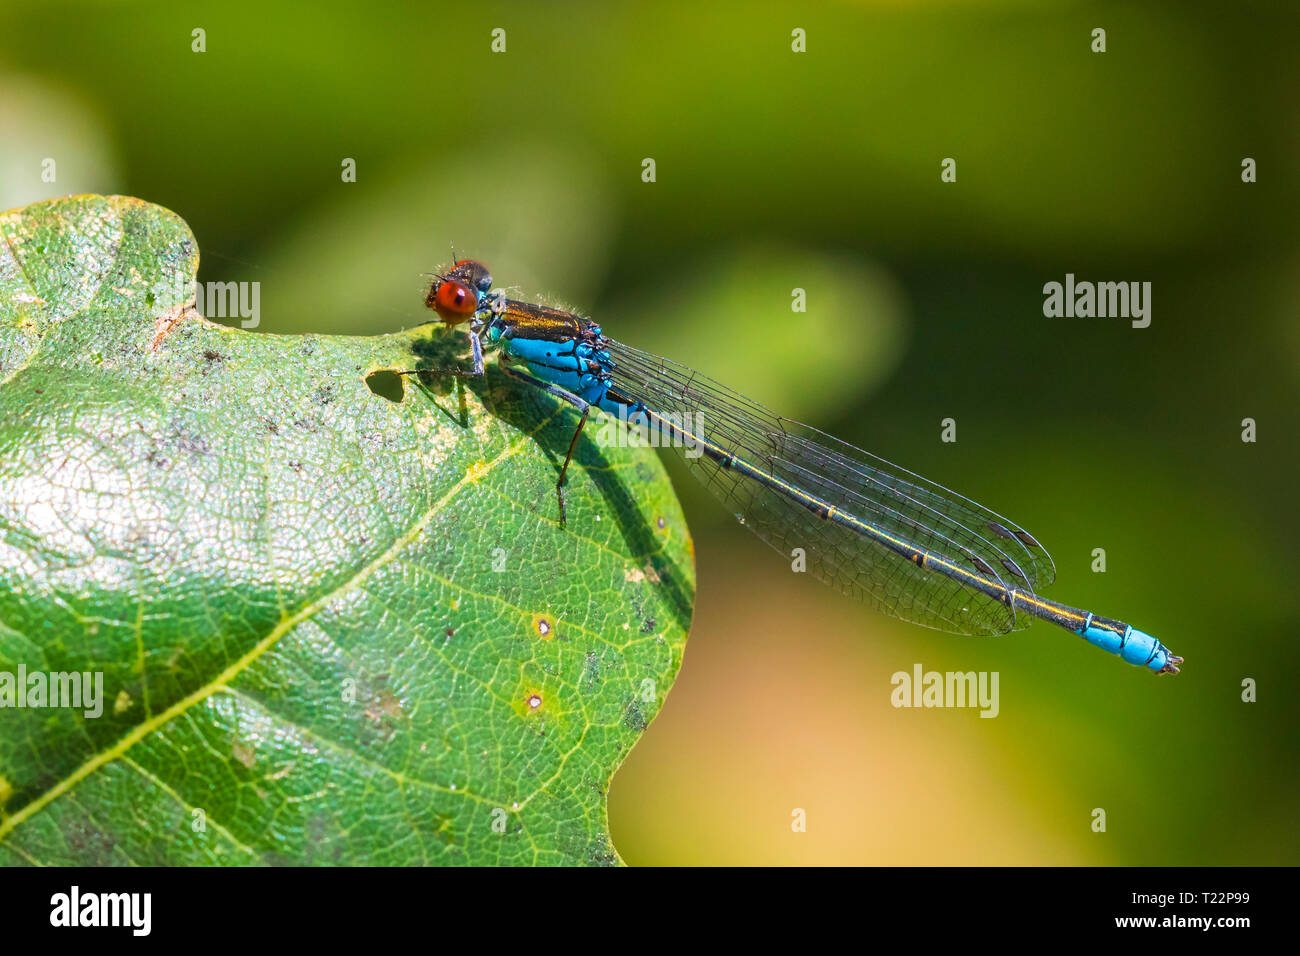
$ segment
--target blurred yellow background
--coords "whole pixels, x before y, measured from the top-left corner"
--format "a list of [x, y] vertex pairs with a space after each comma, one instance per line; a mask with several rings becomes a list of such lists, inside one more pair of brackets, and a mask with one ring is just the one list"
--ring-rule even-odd
[[[1300, 346], [1297, 322], [1297, 12], [1271, 4], [794, 3], [309, 5], [9, 2], [0, 11], [0, 209], [69, 192], [129, 193], [175, 209], [199, 237], [202, 281], [260, 281], [261, 331], [379, 333], [424, 321], [425, 275], [457, 252], [486, 260], [501, 286], [587, 312], [618, 338], [689, 364], [766, 403], [971, 496], [1029, 528], [1057, 558], [1056, 598], [1144, 627], [1188, 659], [1183, 675], [1155, 678], [1044, 624], [1003, 639], [956, 638], [888, 620], [805, 577], [735, 524], [678, 466], [673, 472], [697, 541], [699, 602], [681, 676], [662, 713], [612, 783], [611, 832], [628, 863], [1201, 864], [1299, 863], [1296, 667], [1300, 513], [1294, 503]], [[1121, 319], [1044, 318], [1042, 286], [1065, 277], [1153, 283], [1152, 326], [1137, 330]], [[892, 708], [890, 674], [924, 669], [998, 671], [1001, 713]], [[807, 314], [790, 312], [793, 288], [807, 290]], [[1259, 442], [1241, 442], [1242, 419], [1258, 421]], [[1243, 158], [1257, 160], [1258, 183], [1241, 182]], [[956, 419], [957, 442], [940, 442], [942, 419]], [[1246, 678], [1258, 681], [1258, 703], [1240, 700]], [[1092, 573], [1093, 548], [1106, 549], [1107, 572]], [[956, 159], [956, 183], [939, 179], [945, 157]], [[57, 159], [57, 181], [42, 182], [42, 160]], [[1093, 808], [1106, 809], [1107, 832], [1092, 832]], [[341, 181], [343, 159], [356, 160], [357, 182]], [[1106, 29], [1106, 53], [1091, 52], [1096, 27]], [[806, 811], [807, 832], [791, 832], [794, 810]], [[792, 52], [792, 30], [806, 31], [806, 52]], [[655, 159], [655, 182], [642, 181], [643, 159]]]

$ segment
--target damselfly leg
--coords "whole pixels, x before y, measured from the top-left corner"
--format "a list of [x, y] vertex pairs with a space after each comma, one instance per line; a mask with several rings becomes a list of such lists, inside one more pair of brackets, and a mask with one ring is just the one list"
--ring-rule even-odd
[[498, 362], [499, 366], [507, 375], [540, 389], [570, 404], [581, 411], [581, 418], [572, 436], [557, 480], [556, 489], [560, 513], [560, 526], [565, 528], [567, 520], [564, 493], [567, 471], [579, 438], [589, 417], [591, 404], [578, 396], [556, 385], [542, 381], [503, 362]]
[[433, 368], [394, 370], [394, 373], [400, 376], [422, 374], [426, 373], [440, 375], [454, 375], [464, 377], [482, 377], [485, 372], [485, 364], [481, 341], [477, 332], [470, 331], [469, 335], [472, 351], [473, 369], [451, 368]]

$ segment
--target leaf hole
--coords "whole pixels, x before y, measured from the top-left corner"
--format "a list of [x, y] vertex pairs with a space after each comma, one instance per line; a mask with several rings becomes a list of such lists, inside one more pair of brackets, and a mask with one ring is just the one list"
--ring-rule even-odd
[[402, 403], [404, 396], [404, 384], [401, 376], [390, 370], [381, 370], [370, 373], [365, 379], [367, 386], [372, 393], [393, 403]]

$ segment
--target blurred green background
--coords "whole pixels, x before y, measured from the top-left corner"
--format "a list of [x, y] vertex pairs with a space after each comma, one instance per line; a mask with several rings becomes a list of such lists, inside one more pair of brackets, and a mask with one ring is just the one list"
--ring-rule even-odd
[[[709, 863], [1279, 864], [1300, 862], [1296, 670], [1300, 513], [1294, 503], [1300, 385], [1296, 12], [1273, 4], [904, 3], [746, 4], [352, 4], [8, 2], [0, 10], [0, 209], [70, 192], [131, 193], [178, 211], [199, 237], [203, 281], [261, 281], [261, 331], [377, 333], [423, 322], [424, 277], [455, 251], [486, 260], [500, 284], [593, 314], [617, 337], [695, 366], [768, 404], [951, 486], [1024, 524], [1054, 553], [1059, 578], [1050, 595], [1147, 628], [1188, 659], [1181, 676], [1154, 678], [1043, 624], [999, 640], [951, 637], [883, 618], [799, 574], [736, 524], [679, 467], [673, 472], [696, 538], [700, 594], [685, 664], [665, 709], [613, 781], [609, 811], [616, 845], [630, 864]], [[1152, 325], [1141, 330], [1118, 318], [1044, 318], [1042, 285], [1071, 272], [1081, 279], [1152, 281]], [[927, 669], [999, 671], [1001, 713], [891, 708], [891, 673]], [[1241, 182], [1242, 158], [1257, 160], [1258, 183]], [[807, 314], [790, 312], [793, 288], [807, 290]], [[1107, 53], [1090, 52], [1093, 28], [1107, 30]], [[940, 442], [940, 421], [955, 418], [958, 441]], [[940, 182], [943, 158], [957, 159], [957, 182]], [[1245, 417], [1258, 421], [1258, 443], [1240, 440]], [[40, 181], [44, 157], [57, 159], [57, 182]], [[792, 29], [806, 30], [807, 53], [791, 52]], [[1091, 571], [1093, 548], [1106, 549], [1107, 573]], [[1241, 702], [1245, 678], [1258, 681], [1258, 702]], [[793, 809], [807, 811], [807, 833], [791, 832]], [[206, 30], [206, 53], [191, 52], [193, 28]], [[340, 181], [346, 157], [357, 160], [357, 182]], [[492, 53], [492, 29], [506, 30], [506, 52]], [[655, 159], [657, 182], [641, 181], [643, 158]], [[1090, 829], [1096, 807], [1107, 810], [1107, 832]]]

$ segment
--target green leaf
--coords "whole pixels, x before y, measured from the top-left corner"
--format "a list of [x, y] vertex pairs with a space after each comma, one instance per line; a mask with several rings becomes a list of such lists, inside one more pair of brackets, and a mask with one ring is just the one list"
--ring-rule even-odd
[[[199, 252], [187, 226], [171, 212], [131, 198], [85, 196], [46, 202], [0, 215], [0, 704], [28, 695], [27, 707], [0, 707], [0, 864], [376, 863], [618, 863], [606, 826], [605, 792], [612, 774], [659, 708], [680, 664], [694, 593], [693, 551], [681, 510], [654, 452], [600, 443], [589, 425], [568, 475], [568, 528], [559, 528], [554, 483], [577, 418], [570, 408], [489, 368], [485, 379], [399, 378], [382, 369], [445, 367], [465, 354], [465, 336], [431, 325], [377, 338], [260, 335], [211, 323], [189, 308]], [[102, 714], [32, 705], [32, 674], [102, 674]]]

